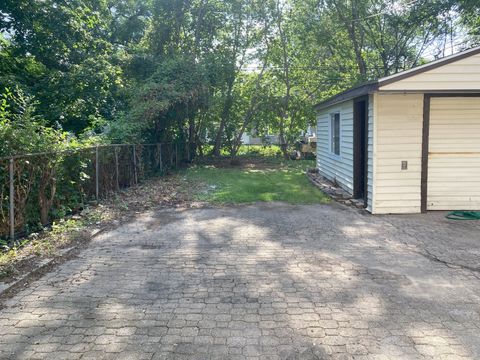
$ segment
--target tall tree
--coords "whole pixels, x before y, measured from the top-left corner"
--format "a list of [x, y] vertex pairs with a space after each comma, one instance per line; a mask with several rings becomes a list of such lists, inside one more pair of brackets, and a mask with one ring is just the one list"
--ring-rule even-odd
[[[22, 59], [23, 64], [17, 62], [16, 71], [23, 73], [21, 86], [36, 96], [39, 101], [38, 111], [48, 119], [50, 124], [59, 124], [69, 130], [78, 132], [89, 126], [92, 119], [103, 118], [112, 120], [115, 116], [122, 84], [121, 69], [117, 64], [110, 40], [109, 15], [105, 1], [85, 0], [75, 0], [67, 2], [54, 0], [48, 0], [40, 2], [33, 0], [5, 0], [0, 7], [0, 30], [7, 35], [7, 45], [15, 63], [17, 58]], [[35, 64], [34, 70], [27, 65]], [[14, 85], [7, 82], [2, 85]]]
[[87, 136], [97, 132], [117, 141], [155, 141], [174, 138], [188, 139], [199, 148], [208, 141], [217, 155], [225, 146], [235, 156], [245, 130], [274, 131], [279, 135], [284, 155], [308, 123], [313, 121], [312, 104], [354, 84], [403, 70], [422, 63], [429, 57], [438, 57], [479, 42], [479, 1], [469, 0], [70, 0], [5, 0], [0, 3], [0, 87], [19, 87], [37, 99], [36, 114], [46, 119], [46, 124]]

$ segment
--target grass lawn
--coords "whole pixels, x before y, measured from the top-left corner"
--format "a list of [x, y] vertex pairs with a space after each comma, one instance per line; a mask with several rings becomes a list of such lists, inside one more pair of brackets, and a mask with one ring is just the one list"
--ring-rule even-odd
[[187, 186], [198, 189], [194, 195], [197, 200], [218, 203], [244, 203], [281, 201], [294, 204], [304, 204], [325, 203], [329, 202], [329, 198], [309, 182], [305, 174], [305, 168], [314, 166], [314, 161], [283, 161], [270, 159], [269, 161], [259, 164], [249, 164], [247, 160], [242, 160], [242, 166], [237, 167], [212, 165], [197, 165], [185, 171], [184, 176]]

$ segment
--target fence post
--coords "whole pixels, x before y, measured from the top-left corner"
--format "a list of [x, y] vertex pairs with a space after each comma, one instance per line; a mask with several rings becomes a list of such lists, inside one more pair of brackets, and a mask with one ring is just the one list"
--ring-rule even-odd
[[119, 189], [119, 170], [118, 153], [116, 145], [114, 148], [115, 160], [116, 178], [116, 186], [117, 192]]
[[96, 197], [97, 203], [99, 200], [99, 148], [97, 144], [95, 151], [95, 179], [96, 185], [95, 183], [96, 189]]
[[9, 206], [10, 228], [10, 237], [12, 244], [15, 240], [15, 217], [14, 219], [15, 214], [14, 203], [15, 205], [14, 196], [14, 159], [13, 156], [10, 160], [9, 167], [9, 200], [10, 206]]
[[137, 170], [136, 153], [136, 146], [134, 145], [132, 145], [133, 153], [133, 157], [134, 175], [134, 183], [137, 184], [138, 182]]
[[178, 145], [179, 144], [175, 143], [175, 166], [177, 169], [178, 165]]
[[163, 169], [162, 152], [162, 144], [160, 144], [162, 143], [158, 144], [159, 154], [159, 160], [160, 172], [163, 173]]

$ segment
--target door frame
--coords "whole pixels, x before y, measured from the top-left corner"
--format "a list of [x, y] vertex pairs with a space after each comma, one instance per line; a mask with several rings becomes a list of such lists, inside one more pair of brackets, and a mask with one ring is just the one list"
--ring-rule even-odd
[[480, 97], [480, 93], [460, 93], [457, 92], [453, 93], [424, 93], [423, 112], [422, 146], [421, 175], [421, 212], [425, 214], [428, 210], [427, 198], [428, 196], [428, 182], [429, 160], [429, 144], [431, 108], [431, 98], [454, 97]]
[[[365, 206], [366, 208], [368, 201], [368, 150], [369, 112], [369, 95], [358, 97], [353, 100], [353, 198], [363, 198]], [[365, 109], [363, 115], [359, 113], [359, 103], [365, 102]], [[361, 119], [360, 115], [364, 116], [365, 120], [363, 124], [361, 123]], [[362, 133], [364, 134], [363, 149], [362, 148], [362, 141], [361, 137]], [[363, 188], [360, 186], [363, 177]], [[360, 130], [362, 125], [363, 125], [363, 132]], [[363, 190], [363, 197], [361, 196]], [[363, 167], [362, 164], [362, 159], [363, 161]]]

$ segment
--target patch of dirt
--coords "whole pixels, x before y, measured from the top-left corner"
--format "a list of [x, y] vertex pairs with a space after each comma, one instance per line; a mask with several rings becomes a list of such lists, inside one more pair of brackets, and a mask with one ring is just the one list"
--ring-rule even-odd
[[[0, 282], [7, 284], [14, 282], [21, 278], [26, 274], [31, 272], [40, 266], [45, 260], [52, 259], [54, 260], [63, 256], [62, 254], [65, 249], [80, 247], [89, 242], [92, 236], [92, 232], [82, 229], [68, 234], [63, 234], [58, 236], [62, 236], [69, 237], [65, 240], [57, 243], [49, 241], [50, 233], [46, 231], [43, 233], [31, 243], [25, 245], [21, 248], [17, 250], [15, 255], [10, 261], [0, 264]], [[48, 248], [46, 245], [41, 249], [38, 248], [42, 242], [48, 242]]]
[[168, 175], [170, 176], [161, 177], [148, 180], [139, 185], [119, 192], [102, 202], [104, 205], [121, 214], [135, 212], [142, 212], [158, 208], [185, 207], [191, 207], [192, 199], [189, 192], [182, 188], [182, 180], [179, 175]]

